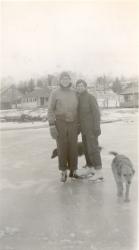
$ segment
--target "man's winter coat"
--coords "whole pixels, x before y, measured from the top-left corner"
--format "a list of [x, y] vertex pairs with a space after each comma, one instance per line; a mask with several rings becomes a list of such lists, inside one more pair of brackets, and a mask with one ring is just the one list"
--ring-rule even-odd
[[48, 119], [50, 124], [55, 124], [55, 122], [57, 119], [62, 120], [68, 122], [72, 122], [76, 120], [77, 120], [77, 116], [78, 100], [76, 93], [73, 89], [69, 88], [68, 89], [59, 87], [59, 88], [53, 91], [50, 97], [48, 111]]

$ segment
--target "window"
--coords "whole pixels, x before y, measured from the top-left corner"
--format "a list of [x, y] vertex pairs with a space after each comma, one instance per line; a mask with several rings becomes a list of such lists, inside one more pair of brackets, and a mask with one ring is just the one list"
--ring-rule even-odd
[[130, 95], [125, 95], [125, 101], [128, 102], [133, 100], [133, 95], [129, 94]]

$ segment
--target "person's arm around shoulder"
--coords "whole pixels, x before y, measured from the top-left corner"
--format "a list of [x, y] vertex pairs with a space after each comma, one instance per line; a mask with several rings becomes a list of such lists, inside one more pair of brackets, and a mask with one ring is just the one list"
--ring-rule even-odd
[[52, 91], [52, 92], [49, 98], [48, 109], [48, 119], [50, 131], [50, 133], [53, 139], [57, 139], [58, 135], [58, 132], [56, 126], [55, 119], [56, 121], [55, 117], [56, 101], [56, 95], [57, 91], [56, 90]]

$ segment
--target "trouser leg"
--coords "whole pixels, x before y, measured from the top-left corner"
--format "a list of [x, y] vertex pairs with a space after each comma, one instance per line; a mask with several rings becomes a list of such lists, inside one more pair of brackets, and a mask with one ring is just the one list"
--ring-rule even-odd
[[66, 123], [63, 121], [57, 121], [56, 124], [58, 132], [57, 144], [58, 154], [59, 165], [59, 169], [63, 171], [67, 169], [68, 167], [67, 163], [68, 153], [68, 143], [67, 128]]
[[77, 147], [77, 126], [76, 122], [71, 122], [73, 123], [68, 123], [68, 165], [70, 170], [73, 171], [77, 169], [78, 154]]
[[90, 166], [91, 168], [92, 164], [90, 160], [87, 148], [87, 144], [86, 137], [85, 135], [82, 135], [82, 140], [84, 148], [84, 153], [86, 161], [87, 166]]
[[89, 157], [89, 162], [90, 160], [92, 167], [93, 165], [95, 169], [101, 169], [102, 167], [101, 157], [98, 143], [98, 138], [92, 134], [89, 134], [85, 135], [86, 142], [88, 155]]

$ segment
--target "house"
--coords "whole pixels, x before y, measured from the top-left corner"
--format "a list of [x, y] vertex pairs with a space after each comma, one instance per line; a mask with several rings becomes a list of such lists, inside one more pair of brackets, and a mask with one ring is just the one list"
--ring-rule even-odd
[[42, 87], [44, 88], [38, 88], [33, 91], [30, 93], [25, 94], [22, 98], [21, 105], [22, 108], [29, 108], [46, 107], [48, 105], [48, 101], [51, 90], [47, 87]]
[[97, 92], [97, 97], [98, 105], [103, 108], [116, 108], [120, 106], [119, 99], [119, 95], [118, 95], [115, 93], [110, 89], [106, 91], [104, 92], [105, 91], [101, 91]]
[[88, 91], [93, 95], [96, 97], [99, 107], [104, 108], [110, 108], [119, 107], [120, 105], [119, 99], [119, 95], [118, 95], [111, 90], [112, 89], [107, 89], [106, 91], [100, 90], [96, 90], [95, 87], [91, 86], [92, 87], [88, 87]]
[[22, 95], [17, 89], [15, 85], [12, 84], [12, 85], [5, 87], [1, 88], [0, 91], [0, 109], [5, 109], [18, 108], [16, 107], [20, 106]]
[[123, 107], [138, 107], [139, 105], [139, 94], [138, 83], [136, 82], [137, 83], [132, 83], [127, 87], [120, 93], [120, 106]]

